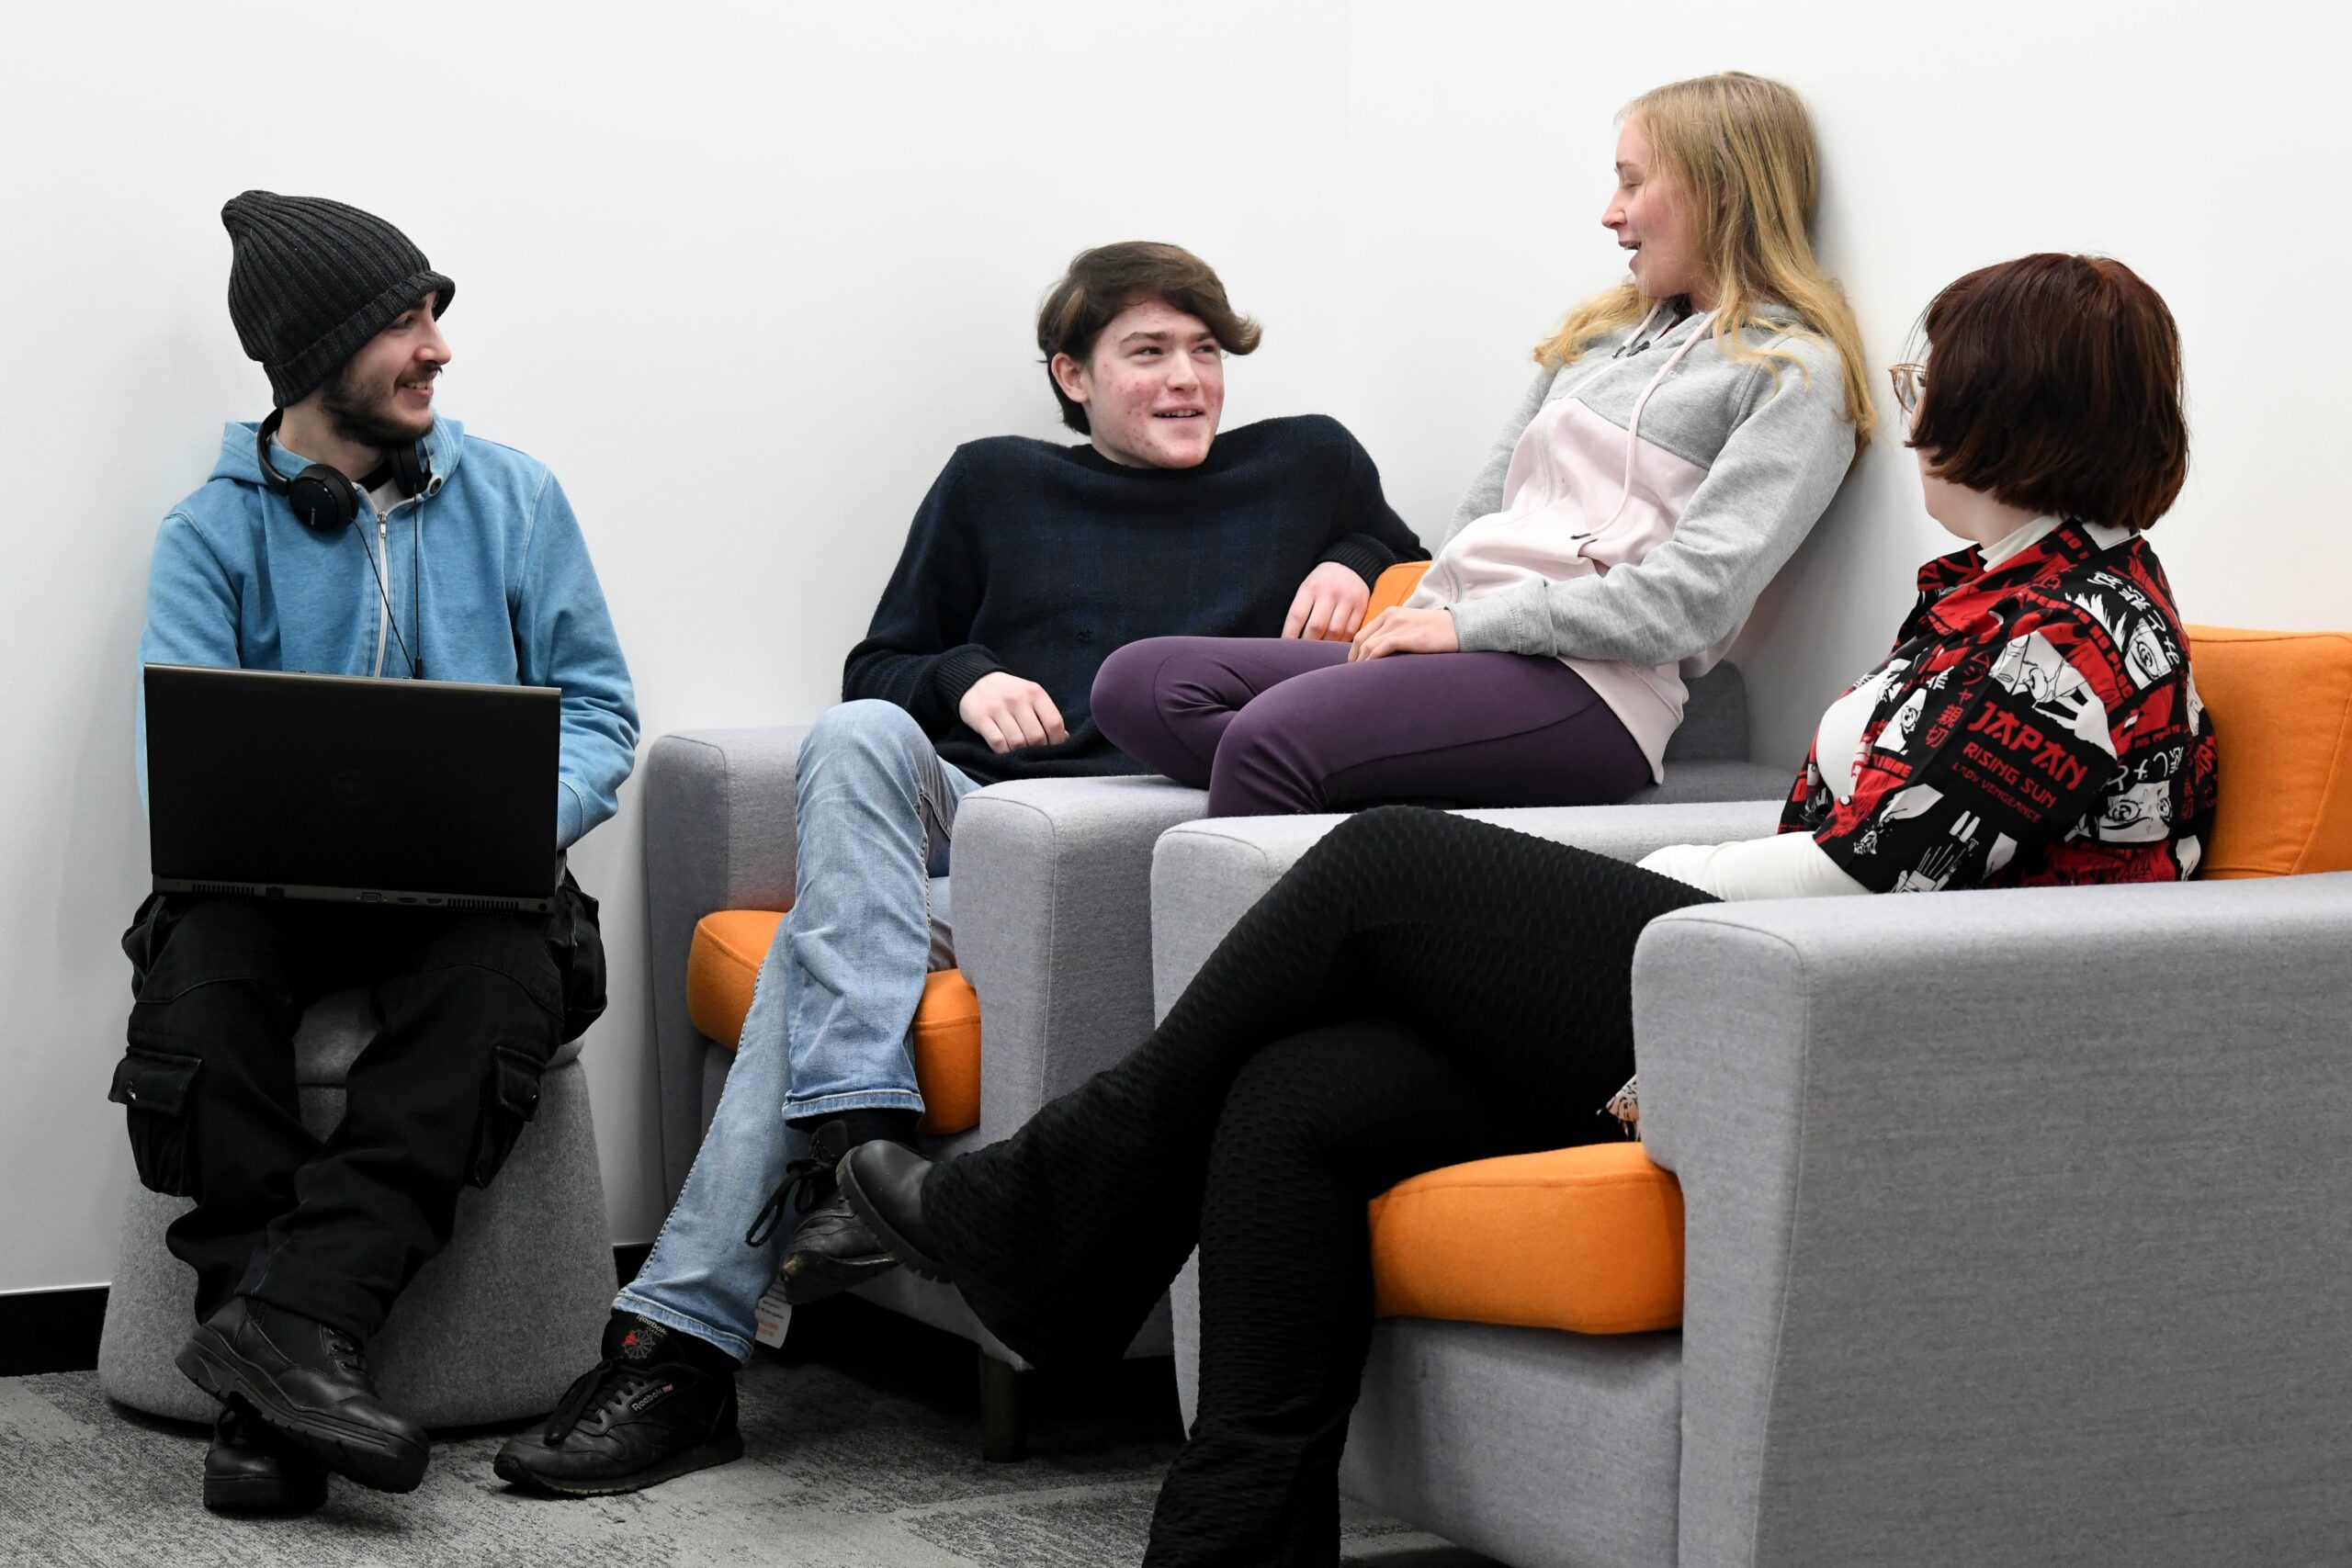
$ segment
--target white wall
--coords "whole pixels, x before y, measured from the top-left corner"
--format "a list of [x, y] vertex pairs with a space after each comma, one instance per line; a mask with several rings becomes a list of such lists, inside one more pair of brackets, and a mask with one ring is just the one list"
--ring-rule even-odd
[[[130, 1165], [118, 1112], [101, 1098], [120, 1043], [128, 974], [113, 943], [145, 881], [130, 726], [145, 557], [156, 519], [209, 468], [224, 418], [255, 416], [267, 396], [227, 322], [221, 201], [246, 186], [337, 197], [391, 218], [458, 282], [446, 412], [552, 464], [579, 507], [636, 675], [647, 735], [698, 725], [807, 720], [829, 702], [922, 490], [956, 441], [1055, 428], [1029, 336], [1035, 302], [1071, 251], [1109, 238], [1169, 237], [1202, 252], [1269, 329], [1264, 349], [1232, 368], [1228, 423], [1319, 408], [1357, 430], [1410, 522], [1436, 529], [1528, 371], [1524, 351], [1573, 297], [1611, 280], [1618, 256], [1600, 228], [1616, 107], [1656, 81], [1733, 65], [1784, 77], [1813, 102], [1829, 164], [1821, 248], [1853, 292], [1874, 365], [1893, 359], [1932, 289], [1967, 267], [2033, 248], [2097, 248], [2124, 256], [2168, 296], [2187, 337], [2196, 447], [2190, 488], [2157, 537], [2189, 618], [2278, 626], [2352, 622], [2352, 500], [2342, 466], [2346, 141], [2334, 46], [2263, 7], [2012, 4], [1913, 11], [1877, 4], [1597, 8], [1555, 5], [1197, 4], [1176, 13], [1080, 4], [606, 6], [479, 3], [372, 8], [150, 2], [12, 13], [0, 83], [0, 300], [13, 353], [0, 392], [9, 513], [0, 529], [0, 668], [13, 674], [0, 825], [0, 1291], [103, 1281]], [[1746, 649], [1765, 758], [1792, 762], [1812, 713], [1883, 645], [1938, 536], [1920, 513], [1909, 455], [1883, 441], [1758, 614]], [[660, 1220], [637, 821], [624, 807], [574, 858], [606, 906], [614, 1003], [589, 1052], [616, 1238], [647, 1239]]]

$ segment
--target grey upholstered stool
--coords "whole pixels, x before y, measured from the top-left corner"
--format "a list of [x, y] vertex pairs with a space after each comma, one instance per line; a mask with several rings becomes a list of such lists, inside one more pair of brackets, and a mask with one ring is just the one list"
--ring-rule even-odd
[[[576, 1040], [559, 1050], [543, 1077], [538, 1111], [490, 1189], [462, 1193], [451, 1244], [418, 1274], [368, 1350], [371, 1374], [388, 1404], [432, 1427], [522, 1419], [552, 1409], [573, 1376], [593, 1359], [616, 1287], [588, 1092]], [[211, 1399], [176, 1370], [172, 1359], [193, 1325], [194, 1272], [164, 1248], [163, 1231], [190, 1204], [135, 1187], [127, 1205], [99, 1351], [100, 1386], [114, 1400], [159, 1416], [209, 1421], [217, 1410]], [[377, 1027], [366, 990], [353, 989], [322, 998], [306, 1013], [296, 1037], [297, 1081], [304, 1122], [323, 1137], [343, 1116], [345, 1075]]]

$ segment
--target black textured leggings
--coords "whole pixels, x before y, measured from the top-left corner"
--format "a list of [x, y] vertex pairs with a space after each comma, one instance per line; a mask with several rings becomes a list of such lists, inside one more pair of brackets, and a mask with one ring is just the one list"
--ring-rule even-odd
[[1230, 931], [1144, 1046], [1044, 1109], [1013, 1138], [936, 1168], [924, 1189], [924, 1213], [967, 1301], [1008, 1346], [1040, 1368], [1085, 1376], [1114, 1364], [1196, 1244], [1201, 1247], [1201, 1381], [1197, 1420], [1159, 1499], [1146, 1565], [1332, 1564], [1338, 1560], [1337, 1469], [1373, 1326], [1366, 1200], [1408, 1177], [1450, 1164], [1616, 1136], [1600, 1108], [1633, 1071], [1629, 971], [1636, 939], [1649, 919], [1709, 898], [1684, 885], [1589, 852], [1431, 810], [1388, 807], [1351, 818], [1321, 840]]

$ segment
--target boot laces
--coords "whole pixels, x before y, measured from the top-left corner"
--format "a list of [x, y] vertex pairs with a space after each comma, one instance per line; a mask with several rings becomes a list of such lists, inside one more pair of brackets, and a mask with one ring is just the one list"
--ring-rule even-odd
[[822, 1147], [812, 1145], [810, 1154], [786, 1162], [785, 1179], [766, 1201], [745, 1237], [746, 1245], [754, 1247], [763, 1246], [781, 1225], [788, 1211], [794, 1215], [805, 1215], [831, 1194], [839, 1151], [829, 1160]]
[[361, 1379], [367, 1379], [368, 1371], [365, 1354], [356, 1340], [345, 1332], [329, 1325], [322, 1325], [322, 1344], [329, 1359], [337, 1368], [347, 1375]]
[[765, 1246], [786, 1213], [804, 1215], [832, 1195], [832, 1172], [849, 1150], [849, 1139], [840, 1132], [840, 1122], [827, 1122], [809, 1141], [809, 1152], [783, 1165], [783, 1184], [773, 1192], [743, 1236], [743, 1246]]

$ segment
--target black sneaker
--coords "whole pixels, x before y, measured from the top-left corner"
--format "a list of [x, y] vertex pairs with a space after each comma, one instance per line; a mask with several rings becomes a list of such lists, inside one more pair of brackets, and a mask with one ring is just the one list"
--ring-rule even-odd
[[322, 1505], [327, 1494], [327, 1470], [324, 1464], [239, 1404], [225, 1405], [215, 1422], [213, 1439], [205, 1460], [202, 1501], [208, 1510], [222, 1514], [291, 1515], [311, 1512]]
[[823, 1122], [813, 1133], [809, 1155], [787, 1163], [786, 1179], [763, 1208], [745, 1239], [748, 1246], [763, 1246], [789, 1212], [798, 1215], [777, 1271], [786, 1303], [798, 1306], [830, 1296], [882, 1275], [897, 1265], [897, 1259], [850, 1206], [839, 1189], [834, 1170], [853, 1144], [849, 1123], [839, 1120]]
[[507, 1440], [492, 1461], [495, 1474], [516, 1486], [558, 1496], [594, 1496], [630, 1492], [738, 1459], [742, 1454], [732, 1363], [718, 1348], [634, 1314], [616, 1314], [605, 1335], [605, 1359], [573, 1382], [544, 1427]]

